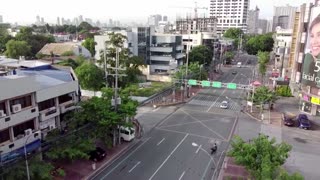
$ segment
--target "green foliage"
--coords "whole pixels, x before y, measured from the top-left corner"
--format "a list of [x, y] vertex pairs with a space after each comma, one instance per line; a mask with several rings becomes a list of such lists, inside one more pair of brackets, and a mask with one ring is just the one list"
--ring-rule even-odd
[[248, 53], [248, 54], [255, 55], [260, 51], [265, 51], [269, 52], [272, 51], [274, 42], [272, 35], [272, 33], [267, 33], [269, 34], [265, 34], [253, 36], [249, 37], [245, 45], [245, 48]]
[[61, 56], [73, 56], [74, 54], [74, 52], [72, 51], [66, 51], [62, 53]]
[[95, 43], [93, 38], [89, 38], [85, 39], [85, 40], [82, 44], [83, 46], [89, 50], [92, 56], [96, 55], [95, 54]]
[[79, 29], [79, 31], [84, 31], [82, 30], [89, 31], [93, 29], [93, 26], [87, 22], [84, 21], [80, 23], [78, 27]]
[[283, 142], [277, 145], [275, 138], [270, 139], [265, 135], [261, 134], [256, 138], [252, 139], [250, 142], [246, 142], [238, 136], [235, 137], [231, 143], [232, 148], [228, 153], [229, 156], [234, 157], [236, 163], [245, 166], [246, 168], [255, 179], [259, 180], [270, 179], [275, 179], [276, 173], [280, 166], [284, 164], [289, 155], [290, 150], [292, 149], [291, 145], [287, 144]]
[[45, 44], [54, 42], [54, 38], [50, 35], [50, 36], [38, 34], [33, 34], [33, 28], [29, 27], [23, 27], [19, 30], [21, 31], [16, 35], [15, 39], [21, 41], [26, 41], [31, 48], [31, 56], [34, 57], [41, 49]]
[[[68, 135], [61, 138], [62, 140], [55, 141], [53, 145], [47, 153], [46, 151], [46, 156], [54, 160], [61, 159], [68, 160], [72, 161], [78, 159], [88, 159], [89, 157], [87, 153], [94, 149], [95, 147], [94, 142], [91, 138], [87, 136], [87, 134], [76, 133], [72, 133]], [[52, 137], [56, 137], [57, 134], [53, 134]]]
[[282, 85], [284, 86], [277, 86], [276, 89], [276, 94], [279, 96], [288, 97], [292, 97], [292, 95], [290, 87], [286, 86]]
[[20, 57], [18, 56], [26, 56], [30, 54], [31, 47], [30, 49], [30, 46], [26, 43], [28, 42], [22, 41], [11, 40], [7, 42], [6, 47], [5, 55], [11, 58], [15, 58], [16, 59]]
[[66, 175], [65, 171], [61, 169], [58, 169], [58, 176], [63, 177]]
[[253, 102], [261, 104], [274, 102], [277, 98], [276, 94], [267, 87], [266, 86], [262, 86], [255, 89]]
[[100, 90], [103, 86], [104, 80], [104, 72], [98, 67], [94, 64], [90, 62], [85, 62], [80, 66], [75, 69], [75, 72], [79, 80], [79, 82], [82, 88], [90, 90], [96, 91]]
[[259, 50], [258, 55], [259, 71], [262, 76], [263, 77], [264, 77], [267, 69], [267, 63], [269, 62], [270, 56], [269, 54], [271, 53], [264, 51], [265, 52], [260, 51]]
[[235, 47], [238, 47], [240, 35], [243, 34], [244, 34], [242, 30], [239, 28], [229, 28], [223, 35], [223, 37], [228, 38], [230, 38], [234, 40], [234, 43]]
[[[193, 62], [189, 64], [188, 69], [188, 79], [197, 79], [206, 80], [208, 77], [208, 73], [204, 68], [204, 67], [197, 62]], [[178, 71], [173, 75], [173, 78], [178, 79], [184, 79], [184, 78], [186, 74], [186, 65], [181, 65], [183, 66], [180, 66]]]
[[6, 50], [6, 43], [12, 39], [13, 39], [13, 37], [9, 35], [9, 34], [6, 28], [2, 27], [0, 27], [0, 54], [4, 53]]
[[37, 59], [42, 59], [43, 58], [47, 56], [41, 53], [37, 53], [36, 56]]
[[[37, 156], [28, 160], [30, 176], [30, 179], [45, 180], [49, 180], [53, 179], [53, 178], [50, 173], [53, 169], [54, 168], [51, 164], [41, 160], [38, 156]], [[3, 179], [10, 180], [18, 180], [27, 179], [26, 174], [26, 166], [23, 160], [4, 170], [4, 172]]]
[[283, 168], [279, 168], [279, 171], [277, 177], [276, 176], [275, 180], [304, 180], [304, 178], [301, 174], [297, 173], [298, 172], [291, 174], [293, 175], [289, 175], [287, 171]]
[[162, 91], [170, 86], [170, 83], [152, 82], [152, 83], [150, 87], [138, 88], [140, 87], [136, 84], [133, 84], [127, 87], [121, 91], [122, 93], [127, 94], [134, 96], [137, 96], [148, 97]]
[[198, 45], [200, 46], [196, 46], [190, 51], [189, 56], [189, 62], [198, 62], [200, 64], [210, 64], [212, 60], [213, 54], [212, 50], [207, 47], [203, 45]]
[[235, 53], [231, 51], [227, 51], [225, 54], [226, 62], [226, 64], [230, 64], [235, 55]]

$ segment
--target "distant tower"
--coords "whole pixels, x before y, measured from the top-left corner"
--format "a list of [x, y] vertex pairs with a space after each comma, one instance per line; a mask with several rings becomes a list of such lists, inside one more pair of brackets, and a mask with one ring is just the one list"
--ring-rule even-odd
[[163, 16], [163, 21], [168, 21], [168, 17], [167, 16]]
[[44, 23], [44, 19], [45, 18], [41, 17], [41, 25], [42, 25], [46, 24]]
[[79, 23], [83, 22], [83, 16], [81, 14], [78, 19]]
[[60, 19], [61, 18], [57, 17], [57, 25], [60, 26], [61, 24], [60, 23]]
[[0, 15], [0, 23], [3, 23], [3, 17], [4, 16]]
[[61, 18], [61, 24], [64, 25], [65, 23], [65, 19], [63, 18]]
[[40, 16], [38, 14], [36, 17], [36, 24], [39, 25], [40, 23]]

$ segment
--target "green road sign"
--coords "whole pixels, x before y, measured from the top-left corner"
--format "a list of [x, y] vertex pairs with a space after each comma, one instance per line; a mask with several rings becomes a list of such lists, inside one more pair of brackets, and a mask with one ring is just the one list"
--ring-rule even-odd
[[197, 85], [197, 80], [188, 80], [188, 84], [191, 85]]
[[210, 81], [201, 81], [202, 86], [205, 87], [210, 87]]
[[227, 86], [228, 89], [236, 89], [237, 88], [237, 84], [235, 83], [228, 83]]
[[221, 88], [221, 82], [213, 81], [212, 86], [212, 87]]

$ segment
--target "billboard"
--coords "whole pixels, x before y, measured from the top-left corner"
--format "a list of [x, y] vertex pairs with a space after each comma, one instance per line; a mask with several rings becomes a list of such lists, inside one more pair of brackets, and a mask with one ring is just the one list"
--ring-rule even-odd
[[312, 87], [316, 87], [320, 88], [320, 7], [313, 7], [311, 11], [309, 24], [305, 52], [301, 75], [301, 82], [303, 85], [307, 85]]

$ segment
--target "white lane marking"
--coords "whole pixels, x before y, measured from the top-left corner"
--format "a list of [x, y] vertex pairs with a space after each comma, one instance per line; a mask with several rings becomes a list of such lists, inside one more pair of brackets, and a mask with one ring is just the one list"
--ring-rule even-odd
[[157, 143], [157, 147], [158, 146], [166, 139], [164, 138], [159, 142]]
[[105, 177], [106, 177], [110, 174], [121, 164], [126, 160], [135, 152], [147, 142], [151, 137], [148, 138], [134, 150], [125, 158], [120, 162], [106, 174], [100, 179], [105, 179]]
[[131, 173], [132, 170], [138, 166], [141, 162], [142, 161], [139, 161], [127, 172]]
[[152, 110], [153, 112], [158, 111], [160, 107], [158, 107]]
[[186, 134], [184, 137], [174, 149], [169, 155], [157, 169], [149, 179], [150, 180], [152, 179], [161, 168], [167, 161], [171, 156], [177, 149], [187, 137], [189, 134]]
[[182, 179], [185, 173], [185, 170], [181, 175], [179, 179], [180, 180]]
[[[218, 100], [224, 93], [227, 89], [226, 87], [221, 94], [220, 94], [216, 100], [217, 101], [213, 101], [215, 102], [208, 108], [207, 112], [211, 111], [210, 110], [215, 104]], [[238, 75], [237, 73], [236, 77], [235, 75], [233, 79], [231, 82], [233, 82], [235, 80]]]
[[198, 153], [202, 146], [201, 144], [196, 151], [195, 153], [197, 154]]

